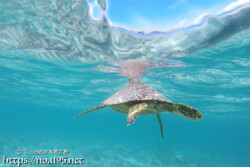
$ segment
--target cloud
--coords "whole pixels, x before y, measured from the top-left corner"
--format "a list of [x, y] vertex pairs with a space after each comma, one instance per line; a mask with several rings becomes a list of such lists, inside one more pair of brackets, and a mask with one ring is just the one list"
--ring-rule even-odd
[[179, 1], [178, 1], [171, 6], [168, 7], [171, 8], [176, 8], [180, 6], [185, 3], [187, 3], [187, 1], [185, 0], [181, 0]]
[[178, 25], [183, 26], [186, 22], [186, 20], [181, 20], [178, 24]]
[[205, 16], [209, 15], [209, 13], [204, 13], [202, 14], [196, 19], [195, 20], [193, 23], [195, 24], [199, 24], [203, 19]]
[[[238, 0], [234, 2], [225, 7], [220, 13], [224, 13], [223, 12], [232, 10], [242, 5], [246, 4], [250, 4], [250, 0]], [[197, 24], [201, 22], [205, 16], [211, 15], [214, 13], [205, 13], [201, 14], [196, 20], [195, 18], [194, 24]]]
[[245, 4], [250, 3], [250, 0], [237, 0], [237, 1], [232, 3], [227, 6], [224, 10], [227, 11], [231, 10], [237, 7]]

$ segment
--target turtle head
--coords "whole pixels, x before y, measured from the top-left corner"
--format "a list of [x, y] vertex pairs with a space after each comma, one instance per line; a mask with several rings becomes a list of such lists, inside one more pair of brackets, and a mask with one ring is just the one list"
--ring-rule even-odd
[[180, 107], [179, 110], [181, 110], [181, 114], [183, 114], [183, 116], [189, 119], [194, 120], [199, 120], [203, 118], [202, 114], [197, 110], [191, 107], [184, 105]]
[[197, 110], [195, 109], [193, 109], [193, 113], [195, 114], [192, 114], [192, 118], [190, 119], [195, 120], [199, 120], [203, 118], [202, 114]]
[[193, 108], [186, 105], [177, 103], [173, 103], [173, 106], [172, 104], [170, 112], [172, 112], [179, 115], [184, 116], [186, 118], [193, 120], [199, 120], [203, 118], [202, 114], [197, 110]]

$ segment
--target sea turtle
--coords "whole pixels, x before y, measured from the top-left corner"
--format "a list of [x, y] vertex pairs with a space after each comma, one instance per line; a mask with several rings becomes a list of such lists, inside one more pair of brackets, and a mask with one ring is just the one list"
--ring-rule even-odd
[[182, 104], [170, 102], [167, 98], [151, 87], [143, 83], [139, 82], [134, 82], [136, 83], [131, 83], [127, 86], [115, 93], [109, 98], [102, 103], [102, 105], [81, 113], [75, 117], [81, 116], [82, 115], [108, 106], [109, 107], [121, 113], [128, 115], [127, 120], [127, 126], [134, 123], [135, 119], [140, 115], [149, 115], [156, 114], [158, 121], [160, 125], [161, 135], [163, 138], [163, 129], [161, 120], [160, 113], [166, 111], [180, 115], [192, 120], [199, 120], [202, 118], [202, 114], [200, 112], [193, 108]]

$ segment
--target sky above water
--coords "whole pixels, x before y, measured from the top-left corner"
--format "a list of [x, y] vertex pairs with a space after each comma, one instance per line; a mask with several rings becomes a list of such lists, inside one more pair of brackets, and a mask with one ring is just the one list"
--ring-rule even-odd
[[[217, 15], [233, 9], [239, 6], [250, 3], [250, 0], [185, 0], [107, 0], [108, 4], [107, 15], [109, 20], [111, 24], [115, 26], [119, 26], [138, 31], [144, 31], [148, 32], [156, 30], [162, 31], [166, 31], [173, 28], [180, 27], [185, 27], [190, 25], [199, 23], [202, 17], [206, 15]], [[101, 19], [101, 12], [100, 8], [94, 0], [89, 0], [91, 10], [91, 14], [93, 18], [97, 19]]]

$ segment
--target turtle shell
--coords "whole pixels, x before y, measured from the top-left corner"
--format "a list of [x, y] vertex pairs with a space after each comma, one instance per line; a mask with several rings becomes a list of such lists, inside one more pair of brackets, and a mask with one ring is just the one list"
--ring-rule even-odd
[[169, 100], [157, 91], [151, 87], [145, 84], [141, 83], [133, 83], [135, 84], [130, 84], [112, 95], [112, 96], [103, 102], [103, 105], [111, 105], [124, 103], [132, 101], [141, 100], [157, 100], [170, 102]]

